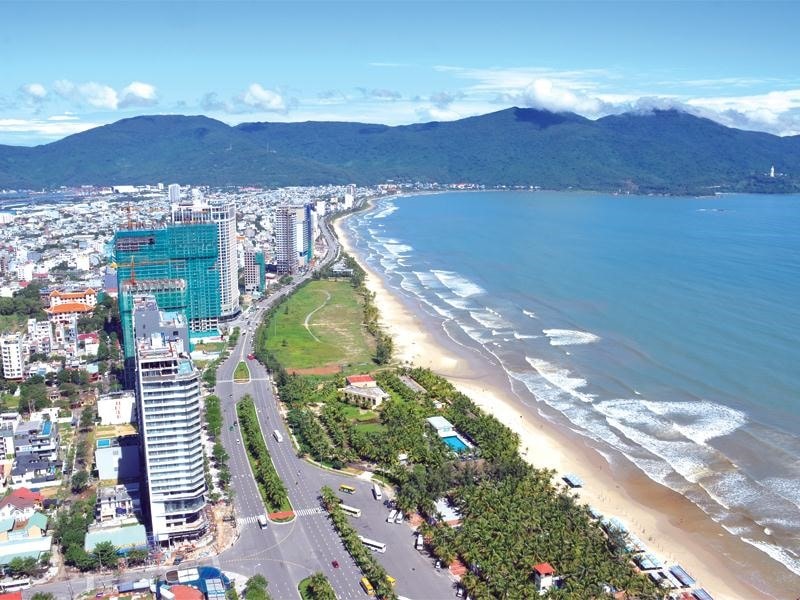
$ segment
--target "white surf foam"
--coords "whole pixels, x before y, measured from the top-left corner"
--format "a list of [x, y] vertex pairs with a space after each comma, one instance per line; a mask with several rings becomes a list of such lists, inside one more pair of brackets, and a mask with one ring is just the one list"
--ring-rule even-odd
[[475, 307], [468, 299], [459, 298], [450, 295], [436, 292], [436, 296], [454, 308], [464, 310], [468, 310]]
[[508, 329], [511, 325], [501, 317], [496, 315], [498, 314], [493, 311], [483, 310], [473, 310], [469, 312], [470, 316], [476, 321], [485, 327], [494, 330]]
[[582, 392], [578, 391], [587, 385], [587, 381], [581, 378], [572, 376], [569, 370], [555, 366], [541, 359], [536, 358], [526, 357], [526, 361], [547, 381], [552, 385], [571, 396], [583, 402], [589, 403], [593, 402], [596, 396]]
[[413, 273], [424, 287], [429, 288], [440, 288], [441, 284], [437, 278], [433, 274], [426, 272], [413, 271]]
[[530, 318], [534, 319], [538, 319], [537, 315], [534, 312], [523, 309], [522, 312], [527, 316]]
[[658, 402], [643, 400], [642, 404], [652, 412], [662, 416], [672, 422], [674, 428], [687, 438], [699, 444], [704, 445], [711, 439], [728, 435], [736, 430], [747, 422], [747, 417], [743, 412], [717, 403], [706, 401], [682, 402]]
[[436, 270], [431, 270], [435, 277], [445, 286], [458, 296], [465, 298], [476, 295], [485, 293], [485, 290], [475, 283], [457, 273], [452, 271]]
[[397, 206], [393, 204], [388, 204], [386, 207], [373, 215], [372, 214], [372, 219], [381, 219], [385, 218], [393, 213], [398, 210]]
[[542, 331], [550, 340], [550, 345], [555, 346], [581, 345], [593, 343], [599, 340], [599, 336], [588, 332], [562, 329], [546, 329]]
[[383, 244], [383, 247], [391, 254], [396, 257], [406, 256], [413, 251], [413, 247], [409, 245], [400, 243], [390, 243], [388, 242]]
[[536, 339], [541, 337], [541, 336], [525, 334], [520, 334], [515, 331], [513, 334], [514, 338], [518, 340], [527, 339]]
[[800, 576], [800, 556], [790, 554], [788, 550], [779, 546], [766, 542], [754, 540], [743, 536], [742, 540], [754, 546], [775, 560], [783, 564], [787, 569]]

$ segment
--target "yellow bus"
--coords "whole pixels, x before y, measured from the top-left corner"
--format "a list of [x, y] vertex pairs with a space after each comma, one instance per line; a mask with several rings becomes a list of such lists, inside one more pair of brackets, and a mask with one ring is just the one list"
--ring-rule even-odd
[[339, 486], [339, 490], [346, 493], [350, 494], [354, 494], [357, 490], [353, 487], [348, 485], [343, 484]]
[[370, 582], [365, 576], [360, 579], [360, 584], [364, 591], [370, 596], [374, 596], [375, 592]]

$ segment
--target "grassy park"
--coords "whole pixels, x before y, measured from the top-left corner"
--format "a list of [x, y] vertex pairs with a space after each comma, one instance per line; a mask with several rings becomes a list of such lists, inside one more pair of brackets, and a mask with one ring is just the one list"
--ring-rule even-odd
[[376, 344], [374, 337], [367, 332], [364, 323], [363, 302], [359, 294], [348, 281], [322, 281], [312, 281], [301, 288], [275, 310], [270, 320], [267, 335], [267, 348], [288, 371], [304, 371], [322, 374], [343, 371], [367, 371], [373, 369]]

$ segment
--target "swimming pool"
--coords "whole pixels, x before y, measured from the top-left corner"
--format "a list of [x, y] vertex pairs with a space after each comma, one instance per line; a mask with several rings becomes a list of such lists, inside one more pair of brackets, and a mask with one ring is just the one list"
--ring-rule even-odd
[[467, 445], [456, 435], [444, 437], [440, 438], [452, 449], [457, 452], [465, 451], [469, 449]]

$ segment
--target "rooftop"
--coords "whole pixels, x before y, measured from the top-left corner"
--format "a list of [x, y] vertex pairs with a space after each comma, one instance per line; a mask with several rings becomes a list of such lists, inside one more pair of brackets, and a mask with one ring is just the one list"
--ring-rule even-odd
[[49, 314], [66, 314], [75, 312], [78, 313], [92, 312], [93, 308], [85, 304], [77, 302], [67, 302], [54, 307], [43, 309]]

